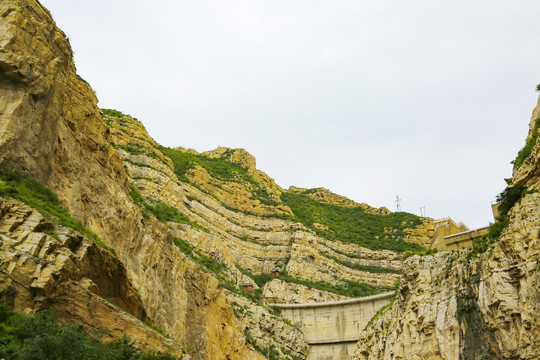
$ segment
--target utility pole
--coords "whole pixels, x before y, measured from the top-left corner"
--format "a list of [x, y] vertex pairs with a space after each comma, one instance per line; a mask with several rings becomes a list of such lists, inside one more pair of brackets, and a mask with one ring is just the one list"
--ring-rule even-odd
[[397, 212], [401, 212], [401, 200], [399, 196], [400, 195], [396, 195], [396, 199], [395, 201], [397, 209]]

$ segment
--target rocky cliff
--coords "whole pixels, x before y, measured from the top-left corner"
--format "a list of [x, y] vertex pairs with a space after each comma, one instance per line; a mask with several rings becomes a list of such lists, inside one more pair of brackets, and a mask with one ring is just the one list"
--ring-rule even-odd
[[[306, 359], [307, 347], [303, 334], [268, 304], [274, 302], [317, 302], [369, 295], [393, 289], [401, 271], [403, 250], [418, 250], [428, 243], [431, 220], [357, 203], [324, 189], [283, 189], [270, 177], [256, 168], [255, 158], [245, 150], [220, 147], [212, 151], [200, 153], [192, 149], [162, 147], [151, 138], [141, 122], [116, 110], [98, 110], [95, 92], [76, 73], [72, 52], [66, 35], [58, 29], [48, 12], [37, 0], [5, 0], [0, 3], [0, 227], [1, 245], [0, 299], [17, 310], [30, 314], [46, 309], [55, 309], [62, 320], [80, 322], [91, 328], [108, 328], [110, 339], [119, 339], [126, 332], [139, 346], [151, 350], [167, 350], [179, 354], [186, 352], [194, 359], [256, 359], [261, 358]], [[50, 188], [59, 197], [28, 194], [22, 183], [48, 194], [38, 183]]]
[[499, 235], [475, 243], [471, 249], [449, 252], [441, 252], [433, 256], [420, 257], [414, 256], [405, 262], [400, 288], [393, 306], [383, 311], [364, 332], [359, 342], [355, 359], [540, 359], [540, 242], [539, 238], [540, 218], [540, 197], [538, 190], [540, 185], [539, 146], [536, 141], [538, 134], [537, 120], [540, 115], [540, 106], [534, 110], [526, 146], [520, 152], [514, 166], [514, 183], [500, 196], [502, 204], [508, 204], [508, 199], [512, 197], [507, 215], [499, 219], [496, 226], [505, 227]]
[[[128, 277], [139, 291], [141, 304], [149, 320], [156, 327], [167, 334], [197, 359], [249, 359], [261, 357], [246, 341], [245, 337], [236, 324], [232, 310], [217, 281], [191, 262], [173, 245], [172, 237], [166, 226], [153, 218], [145, 219], [129, 194], [128, 177], [118, 153], [110, 144], [111, 136], [109, 127], [103, 122], [94, 93], [88, 84], [77, 76], [69, 43], [63, 32], [56, 27], [49, 13], [36, 0], [8, 0], [0, 2], [0, 166], [32, 177], [55, 191], [73, 216], [98, 235], [106, 244], [114, 249]], [[36, 298], [42, 292], [30, 289], [28, 296], [12, 294], [19, 287], [8, 287], [1, 297], [6, 301], [8, 296], [16, 300], [18, 309], [37, 310], [44, 301]], [[87, 324], [96, 316], [83, 307], [77, 315], [64, 311], [62, 316], [78, 318]], [[66, 293], [62, 302], [51, 303], [58, 310], [61, 303], [81, 304], [81, 300]], [[4, 271], [11, 274], [26, 263], [16, 262], [5, 263]], [[55, 283], [63, 282], [64, 277], [60, 277]], [[95, 290], [100, 294], [108, 293], [103, 290]]]
[[105, 334], [105, 340], [121, 338], [125, 332], [145, 350], [155, 350], [171, 352], [179, 356], [183, 354], [181, 346], [152, 329], [143, 304], [137, 292], [128, 278], [124, 266], [112, 253], [101, 248], [89, 239], [73, 230], [56, 224], [45, 218], [38, 212], [14, 199], [0, 197], [0, 291], [4, 302], [20, 312], [31, 314], [42, 309], [55, 309], [63, 320], [82, 323], [95, 330], [106, 329], [111, 331]]

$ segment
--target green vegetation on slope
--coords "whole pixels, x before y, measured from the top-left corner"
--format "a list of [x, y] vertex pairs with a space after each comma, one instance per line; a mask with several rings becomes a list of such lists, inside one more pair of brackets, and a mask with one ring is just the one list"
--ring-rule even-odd
[[13, 172], [4, 170], [0, 170], [0, 196], [9, 196], [17, 199], [40, 212], [46, 218], [59, 224], [73, 229], [83, 234], [88, 238], [92, 240], [98, 245], [114, 253], [113, 249], [109, 247], [94, 233], [82, 225], [80, 221], [73, 218], [61, 204], [57, 196], [52, 191], [41, 184], [37, 181]]
[[261, 288], [269, 281], [275, 278], [286, 282], [298, 284], [306, 286], [310, 288], [329, 292], [354, 298], [359, 297], [363, 297], [377, 294], [393, 290], [393, 287], [389, 287], [377, 286], [365, 283], [360, 283], [353, 281], [342, 279], [343, 285], [332, 284], [322, 281], [308, 281], [295, 278], [283, 272], [278, 276], [274, 276], [270, 274], [260, 275], [256, 275], [236, 264], [236, 266], [243, 274], [248, 276], [253, 279], [256, 284]]
[[143, 216], [147, 217], [149, 213], [152, 213], [156, 218], [162, 222], [175, 222], [181, 224], [186, 224], [203, 231], [209, 233], [210, 231], [196, 222], [189, 219], [186, 215], [175, 208], [171, 207], [164, 203], [158, 200], [151, 201], [155, 204], [151, 204], [132, 186], [130, 186], [130, 194], [135, 203], [142, 207]]
[[363, 265], [349, 261], [341, 259], [331, 255], [321, 252], [319, 252], [320, 255], [332, 260], [337, 263], [352, 269], [373, 273], [390, 273], [399, 274], [403, 271], [400, 270], [389, 268], [370, 266]]
[[[273, 344], [267, 347], [261, 346], [258, 345], [255, 339], [251, 334], [247, 328], [244, 333], [247, 342], [252, 345], [254, 349], [265, 357], [269, 360], [280, 360], [285, 359], [281, 357], [279, 352]], [[288, 355], [293, 359], [296, 358], [291, 355]], [[284, 358], [287, 359], [289, 358]]]
[[[399, 251], [413, 251], [423, 249], [420, 245], [404, 241], [405, 234], [403, 229], [419, 227], [422, 223], [421, 218], [415, 215], [403, 212], [399, 212], [386, 215], [379, 215], [368, 213], [359, 207], [351, 208], [321, 203], [305, 195], [287, 192], [280, 195], [284, 204], [290, 207], [298, 220], [321, 236], [327, 238], [352, 243], [375, 250], [384, 249]], [[322, 230], [314, 227], [314, 223], [322, 224], [329, 230]], [[385, 228], [392, 232], [385, 232]]]
[[538, 136], [538, 132], [540, 128], [540, 117], [534, 121], [535, 122], [531, 137], [527, 140], [525, 145], [518, 153], [516, 159], [511, 162], [514, 166], [514, 170], [520, 167], [524, 161], [528, 158], [536, 144]]
[[248, 173], [247, 169], [236, 163], [227, 160], [223, 158], [227, 156], [227, 152], [232, 152], [232, 149], [228, 149], [221, 158], [212, 158], [202, 155], [196, 155], [160, 146], [160, 150], [171, 159], [174, 165], [174, 171], [179, 180], [190, 183], [186, 175], [187, 171], [197, 166], [204, 168], [211, 176], [222, 181], [232, 181], [251, 185], [251, 199], [258, 200], [263, 204], [273, 206], [278, 205], [279, 202], [274, 201], [265, 187], [260, 184]]
[[409, 257], [413, 256], [414, 255], [425, 256], [432, 255], [438, 252], [438, 250], [436, 249], [420, 249], [422, 250], [410, 251], [405, 251], [403, 254], [402, 260], [404, 261]]
[[200, 253], [194, 250], [193, 246], [186, 241], [180, 238], [175, 237], [173, 240], [175, 245], [185, 254], [195, 262], [200, 265], [205, 269], [213, 272], [220, 281], [226, 281], [226, 276], [227, 268], [225, 264], [219, 262], [213, 258]]
[[498, 211], [499, 209], [499, 215], [494, 223], [490, 226], [488, 234], [486, 236], [476, 239], [471, 247], [471, 251], [467, 254], [467, 258], [471, 259], [478, 254], [483, 253], [493, 244], [498, 241], [503, 230], [508, 226], [509, 222], [508, 213], [513, 206], [517, 202], [525, 195], [534, 191], [528, 190], [524, 185], [516, 185], [514, 186], [509, 186], [502, 191], [497, 197], [496, 199], [499, 204]]
[[167, 353], [144, 352], [135, 347], [133, 342], [126, 336], [122, 339], [104, 344], [98, 338], [100, 334], [95, 332], [91, 337], [83, 326], [70, 323], [60, 324], [53, 317], [46, 314], [41, 314], [33, 316], [26, 316], [13, 311], [5, 305], [0, 303], [0, 359], [25, 360], [60, 359], [65, 360], [174, 360], [179, 358]]
[[122, 118], [120, 117], [128, 116], [120, 111], [112, 109], [101, 109], [101, 110], [103, 113], [103, 115], [111, 116], [113, 117], [117, 117]]
[[220, 286], [236, 294], [247, 298], [253, 302], [260, 304], [260, 299], [261, 291], [258, 289], [254, 291], [248, 291], [238, 288], [234, 282], [230, 280], [227, 275], [228, 269], [226, 265], [217, 261], [217, 260], [212, 257], [207, 256], [195, 250], [192, 245], [183, 239], [175, 237], [173, 240], [175, 245], [194, 262], [201, 266], [201, 269], [206, 272], [212, 272], [219, 282]]
[[[156, 154], [153, 150], [151, 150], [144, 146], [139, 144], [122, 145], [116, 144], [111, 145], [116, 149], [121, 149], [133, 155], [144, 155], [152, 158], [164, 164], [165, 166], [170, 167], [170, 165]], [[145, 165], [149, 168], [149, 166], [145, 164], [135, 164], [139, 166]]]
[[236, 181], [244, 183], [249, 183], [256, 184], [256, 182], [251, 175], [247, 174], [247, 169], [236, 163], [231, 162], [221, 158], [212, 158], [202, 155], [196, 155], [176, 150], [161, 146], [160, 150], [173, 161], [175, 173], [180, 180], [187, 181], [186, 174], [188, 170], [197, 166], [201, 166], [213, 177], [225, 181]]
[[385, 314], [389, 309], [391, 309], [397, 297], [397, 290], [396, 293], [393, 297], [390, 302], [377, 311], [377, 312], [368, 322], [364, 328], [364, 330], [365, 330], [379, 318]]

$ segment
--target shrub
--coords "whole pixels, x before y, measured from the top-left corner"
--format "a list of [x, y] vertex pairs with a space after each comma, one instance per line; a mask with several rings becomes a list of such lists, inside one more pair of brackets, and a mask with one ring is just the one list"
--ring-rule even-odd
[[57, 322], [55, 318], [47, 313], [40, 314], [33, 316], [26, 316], [15, 312], [5, 305], [0, 303], [0, 358], [19, 360], [34, 360], [51, 359], [74, 360], [86, 359], [95, 360], [107, 359], [116, 360], [174, 360], [178, 358], [168, 353], [143, 352], [136, 347], [131, 339], [125, 335], [122, 339], [104, 344], [99, 339], [100, 333], [96, 332], [90, 335], [81, 324], [66, 323], [62, 324]]
[[160, 150], [171, 159], [174, 165], [174, 172], [180, 180], [187, 180], [185, 175], [188, 170], [196, 166], [202, 166], [212, 177], [226, 181], [241, 181], [256, 184], [256, 182], [251, 175], [247, 174], [247, 169], [236, 163], [220, 158], [212, 158], [202, 155], [191, 154], [161, 146], [160, 145]]
[[[247, 169], [240, 165], [222, 158], [212, 158], [202, 155], [196, 155], [160, 146], [161, 152], [170, 158], [174, 165], [174, 171], [179, 180], [190, 183], [186, 175], [187, 171], [197, 166], [204, 168], [213, 178], [225, 181], [233, 181], [251, 185], [251, 199], [257, 200], [265, 205], [276, 206], [282, 203], [273, 199], [272, 195], [264, 185], [260, 184], [248, 173]], [[224, 153], [224, 157], [233, 150], [229, 148], [228, 152]], [[217, 187], [221, 187], [217, 184], [213, 185]]]
[[530, 192], [524, 185], [516, 185], [514, 186], [509, 186], [500, 193], [496, 198], [499, 203], [499, 215], [494, 223], [490, 226], [488, 234], [486, 236], [479, 238], [474, 241], [470, 251], [467, 255], [467, 260], [471, 259], [478, 254], [483, 253], [493, 244], [498, 241], [503, 230], [508, 226], [509, 222], [508, 213], [513, 206], [526, 194]]
[[396, 293], [389, 303], [384, 306], [380, 309], [377, 312], [368, 322], [364, 328], [365, 331], [370, 325], [371, 325], [379, 318], [385, 314], [393, 305], [397, 297], [397, 291]]
[[143, 216], [147, 217], [149, 213], [152, 213], [156, 218], [162, 222], [175, 222], [181, 224], [187, 224], [195, 228], [205, 232], [210, 233], [210, 231], [196, 222], [189, 219], [188, 216], [176, 209], [158, 200], [153, 201], [154, 205], [150, 204], [144, 196], [142, 196], [131, 184], [130, 189], [130, 194], [135, 203], [142, 207]]
[[523, 185], [516, 185], [514, 186], [509, 186], [502, 191], [496, 198], [496, 199], [499, 204], [498, 211], [499, 209], [499, 217], [503, 218], [507, 216], [508, 212], [518, 200], [520, 200], [527, 192], [527, 188]]
[[112, 109], [101, 109], [104, 115], [118, 117], [122, 117], [126, 116], [125, 114], [120, 111]]
[[423, 256], [430, 255], [437, 253], [437, 249], [421, 249], [423, 250], [413, 251], [407, 251], [403, 253], [403, 257], [402, 259], [403, 261], [412, 256], [415, 255]]
[[340, 259], [322, 252], [319, 252], [321, 255], [330, 259], [341, 265], [357, 270], [362, 271], [374, 273], [391, 273], [400, 274], [401, 270], [389, 268], [370, 266], [363, 265]]
[[518, 152], [516, 159], [511, 162], [514, 166], [514, 170], [520, 167], [524, 161], [528, 158], [535, 146], [537, 141], [539, 128], [540, 128], [540, 118], [535, 120], [535, 124], [531, 135], [526, 142], [525, 146]]

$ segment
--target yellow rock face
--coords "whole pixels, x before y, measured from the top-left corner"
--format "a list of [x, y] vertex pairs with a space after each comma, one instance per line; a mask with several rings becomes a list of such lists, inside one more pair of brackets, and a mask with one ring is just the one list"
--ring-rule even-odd
[[[52, 223], [36, 211], [16, 200], [0, 197], [0, 233], [1, 237], [0, 258], [0, 292], [4, 295], [2, 300], [17, 311], [27, 314], [32, 314], [44, 309], [54, 309], [61, 320], [84, 323], [87, 327], [95, 330], [107, 329], [104, 340], [113, 340], [122, 338], [124, 331], [136, 342], [137, 346], [145, 350], [168, 351], [180, 356], [183, 351], [179, 344], [166, 338], [144, 323], [150, 323], [144, 306], [132, 283], [128, 280], [124, 266], [112, 253], [99, 247], [90, 240], [70, 229]], [[54, 237], [48, 233], [55, 233]], [[46, 234], [43, 229], [49, 230]]]
[[[537, 191], [530, 191], [513, 205], [508, 214], [508, 225], [502, 232], [499, 239], [484, 252], [470, 253], [470, 249], [450, 252], [444, 251], [432, 256], [420, 257], [416, 255], [405, 262], [398, 298], [392, 307], [366, 330], [358, 343], [354, 359], [536, 359], [540, 358], [540, 266], [540, 196]], [[538, 189], [540, 182], [539, 144], [537, 142], [531, 153], [514, 172], [514, 184], [526, 185], [529, 190]], [[532, 137], [535, 130], [534, 122], [540, 115], [540, 106], [534, 110], [528, 139]]]
[[[106, 243], [114, 248], [129, 277], [140, 292], [140, 298], [147, 317], [156, 327], [167, 334], [196, 359], [252, 359], [261, 358], [245, 340], [244, 335], [237, 326], [231, 307], [214, 278], [201, 271], [198, 266], [186, 260], [184, 255], [174, 246], [168, 228], [155, 220], [145, 220], [129, 194], [128, 177], [118, 153], [110, 144], [112, 134], [96, 105], [97, 100], [90, 86], [76, 75], [71, 49], [64, 33], [57, 29], [49, 13], [35, 0], [5, 0], [0, 3], [0, 77], [2, 84], [0, 88], [0, 165], [35, 178], [55, 191], [73, 216], [80, 220]], [[114, 313], [107, 314], [106, 307], [100, 307], [101, 319], [90, 319], [90, 312], [78, 311], [83, 322], [103, 321]], [[67, 304], [81, 303], [79, 292], [70, 297], [69, 293], [61, 300]], [[152, 158], [165, 172], [171, 167], [159, 160]]]

